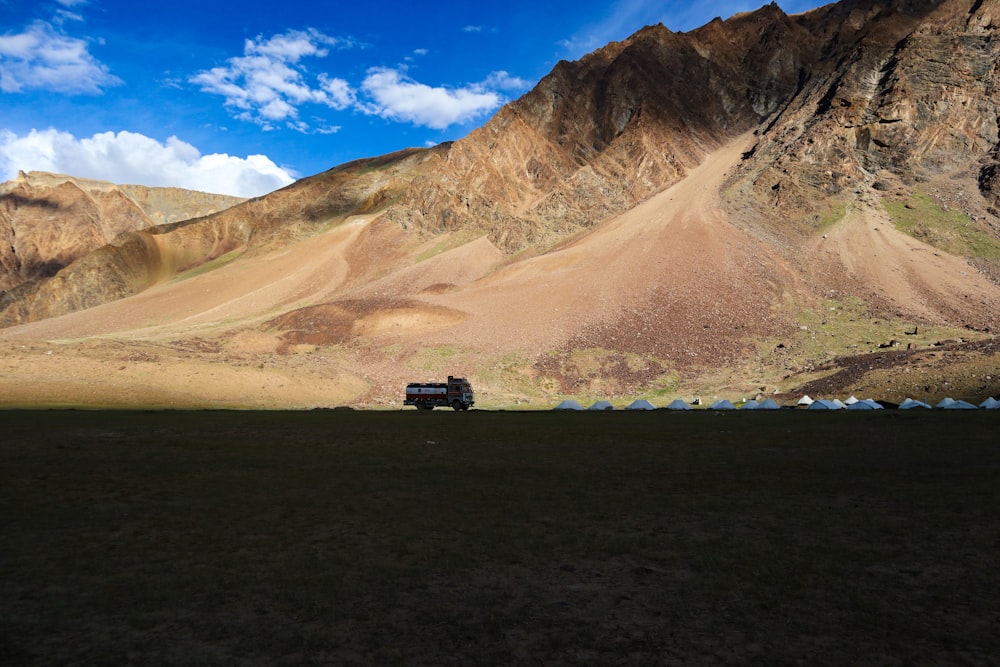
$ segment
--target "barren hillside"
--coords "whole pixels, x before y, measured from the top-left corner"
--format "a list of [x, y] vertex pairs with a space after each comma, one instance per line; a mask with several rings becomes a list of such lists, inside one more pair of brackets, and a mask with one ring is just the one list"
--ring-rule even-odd
[[157, 225], [209, 215], [245, 201], [241, 198], [170, 188], [153, 188], [131, 185], [117, 185], [107, 182], [43, 172], [21, 173], [18, 178], [0, 185], [0, 294], [24, 283], [48, 277], [84, 255], [112, 241], [121, 234]]
[[[130, 233], [0, 303], [0, 385], [5, 404], [309, 406], [398, 404], [405, 382], [468, 374], [488, 405], [543, 405], [561, 396], [655, 398], [791, 392], [829, 377], [828, 392], [864, 387], [892, 401], [910, 394], [970, 396], [1000, 393], [1000, 357], [990, 341], [1000, 325], [1000, 238], [994, 190], [998, 148], [996, 2], [888, 2], [854, 0], [789, 17], [774, 5], [681, 35], [655, 25], [573, 63], [561, 63], [533, 90], [460, 142], [351, 163], [211, 216]], [[878, 374], [902, 363], [881, 350], [908, 355], [907, 377]]]

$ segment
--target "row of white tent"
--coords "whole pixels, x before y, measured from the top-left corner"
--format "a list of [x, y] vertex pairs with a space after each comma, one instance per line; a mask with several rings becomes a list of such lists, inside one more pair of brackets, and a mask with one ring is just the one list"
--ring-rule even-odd
[[[989, 397], [977, 406], [963, 400], [957, 400], [950, 398], [946, 398], [937, 403], [933, 408], [942, 409], [948, 409], [969, 410], [984, 409], [991, 410], [1000, 409], [1000, 402], [992, 397]], [[930, 409], [933, 407], [925, 402], [908, 398], [898, 407], [901, 409], [910, 409], [915, 408]]]
[[[858, 399], [852, 396], [844, 401], [838, 399], [828, 400], [816, 400], [804, 395], [797, 403], [796, 407], [812, 410], [881, 410], [884, 406], [871, 399]], [[899, 405], [899, 409], [911, 409], [915, 408], [928, 409], [934, 408], [951, 410], [956, 409], [970, 410], [983, 409], [1000, 409], [1000, 401], [990, 397], [977, 406], [966, 401], [945, 398], [934, 406], [922, 401], [907, 398]], [[739, 409], [730, 400], [722, 399], [708, 406], [708, 410], [780, 410], [781, 406], [771, 398], [759, 402], [755, 400], [746, 401]], [[625, 406], [624, 410], [656, 410], [656, 406], [644, 399], [639, 399]], [[568, 398], [556, 406], [554, 410], [581, 411], [586, 410], [576, 401]], [[591, 411], [610, 411], [615, 409], [611, 403], [601, 399], [585, 409]], [[664, 408], [675, 411], [692, 410], [692, 406], [677, 398]]]
[[812, 410], [838, 410], [842, 409], [861, 410], [879, 410], [884, 409], [882, 405], [871, 399], [864, 399], [860, 400], [853, 396], [853, 395], [844, 401], [838, 399], [826, 400], [813, 400], [807, 395], [798, 400], [796, 406]]

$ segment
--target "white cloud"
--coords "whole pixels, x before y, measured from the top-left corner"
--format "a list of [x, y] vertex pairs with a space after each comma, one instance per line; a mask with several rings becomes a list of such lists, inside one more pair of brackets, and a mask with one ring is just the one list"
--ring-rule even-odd
[[247, 197], [260, 196], [293, 182], [294, 176], [263, 155], [251, 155], [244, 158], [222, 154], [202, 155], [196, 147], [172, 136], [163, 143], [141, 134], [124, 131], [117, 133], [107, 132], [80, 139], [69, 133], [49, 129], [43, 131], [33, 130], [21, 137], [8, 130], [0, 130], [0, 171], [5, 181], [14, 178], [19, 170], [40, 170], [110, 181], [115, 183], [182, 188]]
[[21, 92], [26, 89], [36, 88], [68, 93], [100, 94], [105, 87], [120, 85], [122, 81], [110, 73], [107, 67], [94, 58], [88, 51], [88, 42], [62, 34], [46, 23], [36, 21], [20, 33], [0, 35], [0, 92], [11, 93]]
[[[299, 116], [306, 104], [324, 106], [335, 111], [352, 110], [398, 122], [439, 129], [467, 122], [494, 110], [506, 101], [499, 91], [522, 91], [530, 88], [531, 83], [503, 71], [493, 72], [482, 82], [459, 87], [429, 86], [408, 77], [406, 66], [369, 68], [361, 84], [356, 87], [344, 79], [322, 71], [313, 77], [303, 63], [307, 57], [321, 58], [327, 56], [331, 48], [348, 48], [356, 45], [353, 41], [331, 37], [313, 29], [288, 31], [268, 38], [259, 36], [244, 43], [244, 55], [228, 59], [224, 65], [197, 72], [188, 81], [200, 86], [202, 91], [221, 95], [235, 118], [257, 124], [269, 131], [281, 127], [302, 132], [329, 134], [341, 128], [312, 113], [308, 123]], [[428, 49], [418, 48], [411, 53], [416, 56], [428, 56]]]
[[337, 78], [331, 78], [326, 73], [322, 73], [317, 77], [321, 88], [328, 96], [329, 101], [328, 105], [335, 109], [340, 110], [344, 109], [352, 105], [356, 100], [356, 93], [345, 80]]
[[406, 122], [435, 129], [444, 129], [451, 125], [467, 122], [499, 107], [503, 100], [499, 94], [477, 86], [455, 89], [429, 86], [410, 79], [401, 70], [382, 67], [370, 68], [360, 88], [374, 101], [359, 103], [359, 107], [363, 112], [390, 120]]
[[83, 22], [84, 19], [82, 15], [77, 13], [66, 10], [56, 10], [54, 17], [54, 22], [57, 24], [62, 25], [68, 22]]
[[309, 126], [299, 119], [299, 106], [305, 104], [320, 104], [336, 110], [345, 109], [355, 102], [355, 93], [345, 80], [321, 74], [312, 82], [306, 80], [306, 70], [299, 62], [306, 57], [324, 58], [334, 46], [345, 48], [351, 46], [351, 42], [328, 36], [314, 29], [294, 30], [265, 39], [261, 36], [244, 43], [244, 55], [227, 59], [226, 65], [199, 72], [190, 78], [191, 82], [200, 85], [202, 91], [222, 95], [226, 105], [234, 110], [237, 118], [254, 122], [266, 129], [274, 129], [278, 122], [298, 131], [308, 131]]
[[533, 86], [532, 82], [526, 80], [512, 75], [505, 71], [495, 71], [490, 74], [484, 82], [480, 84], [483, 89], [493, 89], [515, 91], [522, 91], [527, 90]]

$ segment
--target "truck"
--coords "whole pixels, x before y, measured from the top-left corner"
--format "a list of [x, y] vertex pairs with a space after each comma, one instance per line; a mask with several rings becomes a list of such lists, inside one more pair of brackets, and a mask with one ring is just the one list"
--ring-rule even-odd
[[475, 404], [474, 392], [471, 385], [467, 379], [453, 376], [448, 376], [446, 383], [409, 383], [406, 387], [405, 398], [403, 402], [405, 406], [413, 405], [421, 410], [430, 410], [436, 407], [452, 407], [455, 411], [466, 410]]

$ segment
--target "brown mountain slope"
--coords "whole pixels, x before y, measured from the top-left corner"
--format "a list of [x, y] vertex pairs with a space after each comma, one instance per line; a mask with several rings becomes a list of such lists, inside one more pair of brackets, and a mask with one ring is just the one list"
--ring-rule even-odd
[[[730, 362], [741, 354], [740, 340], [784, 328], [781, 313], [762, 319], [754, 311], [769, 308], [781, 286], [776, 280], [752, 296], [732, 288], [748, 278], [760, 285], [767, 279], [766, 249], [727, 227], [712, 193], [745, 147], [745, 138], [714, 154], [685, 181], [616, 220], [546, 255], [511, 263], [485, 236], [433, 255], [438, 238], [415, 247], [405, 233], [378, 216], [358, 216], [321, 234], [258, 255], [253, 262], [235, 261], [214, 270], [159, 285], [140, 294], [91, 309], [6, 330], [7, 341], [65, 340], [56, 353], [62, 366], [76, 367], [96, 345], [106, 355], [108, 345], [93, 342], [103, 337], [143, 342], [131, 344], [146, 351], [122, 367], [127, 377], [151, 355], [159, 363], [198, 340], [203, 352], [226, 359], [223, 369], [253, 358], [275, 360], [288, 372], [306, 361], [305, 375], [329, 372], [306, 363], [319, 351], [343, 350], [330, 370], [358, 378], [347, 385], [355, 390], [364, 376], [376, 386], [389, 385], [399, 377], [395, 356], [420, 366], [427, 353], [495, 362], [513, 358], [524, 360], [518, 372], [539, 373], [555, 350], [582, 349], [628, 357], [636, 378], [607, 379], [608, 389], [632, 381], [653, 382], [661, 372], [711, 359]], [[206, 391], [252, 403], [259, 396], [255, 385], [240, 386], [244, 372], [220, 381], [207, 380], [201, 372]], [[693, 313], [686, 295], [700, 289], [703, 281], [722, 286], [703, 313]], [[173, 379], [156, 381], [174, 393], [193, 392], [191, 377], [180, 377], [174, 368]], [[128, 393], [147, 394], [148, 371], [125, 382]], [[312, 380], [310, 399], [322, 403], [320, 392], [330, 392], [329, 381]], [[383, 261], [373, 255], [394, 244], [410, 251]], [[379, 265], [384, 276], [372, 281], [357, 278]], [[679, 285], [668, 279], [680, 269], [688, 278]], [[671, 328], [673, 339], [658, 336], [660, 327]], [[616, 359], [597, 358], [596, 364], [618, 363]], [[717, 266], [726, 266], [724, 278], [716, 274]], [[718, 330], [701, 335], [706, 325]], [[93, 369], [76, 372], [87, 378]]]
[[[774, 5], [681, 35], [653, 26], [574, 63], [562, 63], [531, 92], [459, 143], [351, 163], [213, 216], [131, 234], [62, 270], [56, 277], [1, 303], [4, 329], [4, 395], [25, 401], [115, 403], [263, 406], [396, 402], [401, 384], [466, 372], [493, 405], [564, 395], [600, 396], [788, 391], [836, 370], [836, 360], [870, 352], [896, 338], [919, 348], [949, 339], [985, 339], [1000, 323], [1000, 287], [990, 278], [1000, 256], [989, 176], [998, 141], [993, 73], [996, 2], [884, 2], [856, 0], [789, 18]], [[889, 398], [910, 394], [1000, 392], [999, 365], [984, 349], [936, 347], [965, 370], [950, 379], [939, 358], [915, 357], [914, 382], [881, 385]], [[85, 385], [111, 359], [118, 372]], [[964, 56], [942, 60], [946, 47]]]
[[344, 165], [271, 194], [201, 218], [156, 226], [119, 235], [108, 244], [83, 257], [48, 280], [25, 284], [0, 297], [0, 325], [37, 320], [95, 306], [136, 294], [158, 283], [198, 267], [210, 268], [207, 263], [221, 264], [243, 255], [248, 260], [268, 248], [290, 242], [341, 222], [348, 216], [384, 208], [413, 175], [418, 166], [436, 156], [436, 152], [410, 150]]

